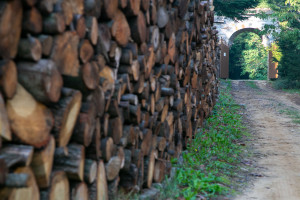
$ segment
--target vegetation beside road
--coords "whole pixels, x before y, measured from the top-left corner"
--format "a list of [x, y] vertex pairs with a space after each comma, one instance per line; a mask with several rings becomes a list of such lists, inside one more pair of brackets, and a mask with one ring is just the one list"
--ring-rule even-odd
[[187, 149], [182, 156], [182, 161], [173, 160], [173, 164], [177, 168], [176, 173], [172, 180], [168, 180], [162, 189], [163, 193], [161, 198], [168, 198], [175, 199], [182, 197], [187, 200], [202, 198], [213, 199], [220, 196], [227, 196], [233, 194], [238, 183], [237, 178], [240, 172], [241, 161], [244, 154], [245, 145], [243, 141], [248, 137], [247, 131], [243, 124], [241, 112], [241, 107], [235, 103], [230, 93], [231, 87], [231, 82], [227, 81], [223, 81], [220, 90], [219, 100], [213, 111], [212, 115], [208, 118], [204, 126], [191, 142]]

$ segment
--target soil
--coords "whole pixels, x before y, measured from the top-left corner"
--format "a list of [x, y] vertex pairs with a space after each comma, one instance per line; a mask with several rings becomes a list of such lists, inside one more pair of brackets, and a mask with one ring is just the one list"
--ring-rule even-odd
[[248, 185], [241, 194], [234, 198], [236, 200], [300, 200], [300, 124], [293, 123], [292, 119], [279, 111], [283, 109], [291, 109], [300, 112], [300, 95], [290, 94], [272, 89], [267, 81], [253, 81], [259, 88], [253, 88], [245, 81], [232, 81], [232, 93], [237, 103], [245, 106], [245, 114], [250, 128], [250, 132], [254, 133], [252, 144], [254, 151], [254, 155], [250, 162], [254, 170], [246, 176], [255, 177]]

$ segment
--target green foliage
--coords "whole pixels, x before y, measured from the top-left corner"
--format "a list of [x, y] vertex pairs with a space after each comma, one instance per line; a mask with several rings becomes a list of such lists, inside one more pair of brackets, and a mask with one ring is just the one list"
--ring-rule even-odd
[[300, 81], [296, 80], [289, 80], [285, 78], [280, 78], [282, 79], [279, 79], [273, 82], [273, 85], [275, 89], [289, 89], [300, 88]]
[[242, 20], [240, 19], [245, 19], [245, 16], [244, 16], [246, 9], [252, 8], [256, 7], [259, 3], [261, 1], [257, 0], [214, 0], [215, 12], [216, 10], [217, 15], [221, 16], [225, 16], [233, 19], [237, 19]]
[[241, 158], [241, 154], [244, 147], [238, 144], [245, 133], [245, 129], [242, 124], [242, 116], [239, 114], [240, 106], [235, 103], [230, 94], [230, 83], [223, 82], [222, 84], [227, 84], [226, 89], [221, 89], [218, 103], [215, 107], [212, 115], [206, 122], [206, 124], [195, 137], [188, 146], [187, 151], [183, 152], [183, 164], [177, 166], [177, 170], [175, 178], [181, 189], [180, 196], [183, 196], [187, 200], [197, 199], [196, 196], [200, 194], [201, 195], [208, 198], [217, 196], [218, 195], [225, 195], [233, 191], [230, 186], [233, 184], [230, 180], [234, 177], [239, 169], [239, 163]]
[[271, 32], [273, 36], [274, 36], [279, 47], [279, 51], [281, 54], [281, 58], [279, 61], [275, 56], [274, 60], [278, 60], [279, 62], [278, 69], [280, 77], [289, 81], [300, 81], [300, 0], [267, 0], [273, 12], [272, 14], [268, 16], [264, 14], [261, 14], [260, 17], [265, 18], [269, 17], [280, 23], [279, 24], [279, 31], [274, 31], [277, 27], [267, 26], [266, 25], [264, 33]]
[[263, 80], [267, 78], [267, 51], [263, 45], [262, 45], [260, 37], [254, 33], [242, 33], [236, 37], [232, 46], [230, 50], [230, 59], [229, 63], [230, 67], [230, 79], [256, 79]]

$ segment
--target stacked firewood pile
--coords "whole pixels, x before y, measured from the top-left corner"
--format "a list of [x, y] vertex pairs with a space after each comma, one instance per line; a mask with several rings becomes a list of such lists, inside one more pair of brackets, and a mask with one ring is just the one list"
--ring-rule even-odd
[[217, 89], [216, 70], [218, 47], [212, 2], [197, 0], [1, 0], [0, 5], [0, 170], [0, 199], [20, 199], [24, 200], [49, 199], [107, 199], [113, 196], [120, 188], [125, 191], [139, 191], [145, 188], [150, 188], [153, 182], [161, 182], [171, 169], [170, 158], [179, 156], [183, 148], [196, 133], [198, 128], [210, 113], [216, 101]]

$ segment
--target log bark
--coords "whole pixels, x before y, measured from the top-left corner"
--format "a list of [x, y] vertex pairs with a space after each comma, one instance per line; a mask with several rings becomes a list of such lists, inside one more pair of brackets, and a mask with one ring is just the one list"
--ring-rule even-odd
[[13, 58], [17, 55], [19, 40], [21, 35], [22, 19], [23, 10], [21, 1], [19, 0], [14, 0], [12, 1], [1, 1], [0, 4], [0, 28], [1, 26], [0, 33], [0, 57], [4, 59], [8, 59]]
[[0, 153], [0, 159], [4, 161], [7, 167], [10, 168], [16, 166], [29, 166], [32, 161], [33, 153], [34, 150], [32, 146], [22, 145], [16, 145], [10, 144], [1, 148]]
[[103, 7], [102, 11], [103, 15], [101, 15], [105, 18], [107, 18], [111, 19], [115, 16], [118, 9], [118, 0], [103, 0]]
[[113, 139], [111, 137], [107, 137], [101, 140], [101, 145], [102, 157], [106, 160], [104, 161], [109, 161], [112, 156], [113, 152]]
[[81, 182], [79, 183], [75, 183], [70, 185], [70, 199], [73, 200], [86, 200], [90, 199], [87, 197], [89, 197], [88, 192], [88, 188], [86, 184], [87, 183]]
[[42, 48], [42, 56], [47, 57], [49, 57], [53, 46], [53, 37], [49, 35], [39, 35], [38, 40], [40, 41]]
[[131, 34], [130, 28], [125, 16], [122, 12], [118, 10], [115, 14], [112, 20], [109, 24], [109, 26], [111, 30], [111, 34], [112, 36], [120, 46], [126, 46], [129, 40], [129, 38]]
[[12, 139], [12, 134], [10, 128], [9, 120], [8, 119], [7, 112], [5, 108], [5, 103], [1, 94], [0, 92], [0, 136], [6, 140], [9, 141], [13, 140]]
[[84, 38], [86, 34], [86, 24], [85, 19], [83, 15], [76, 14], [75, 16], [74, 14], [73, 20], [73, 24], [74, 28], [76, 31], [80, 39]]
[[101, 159], [98, 163], [97, 174], [96, 180], [89, 188], [89, 199], [104, 200], [108, 200], [108, 188], [106, 178], [106, 173], [104, 164], [102, 160]]
[[40, 189], [41, 188], [45, 188], [49, 187], [51, 174], [52, 170], [54, 156], [55, 148], [55, 140], [53, 136], [51, 136], [51, 138], [49, 142], [46, 147], [40, 150], [35, 150], [32, 160], [31, 165], [31, 167], [35, 175], [37, 183]]
[[61, 92], [61, 99], [56, 104], [51, 107], [51, 109], [53, 113], [55, 121], [54, 126], [52, 132], [54, 134], [56, 141], [58, 147], [66, 146], [68, 143], [71, 137], [76, 121], [78, 115], [80, 110], [82, 96], [80, 92], [79, 91], [68, 88], [63, 88]]
[[92, 44], [92, 45], [96, 45], [98, 40], [98, 25], [97, 18], [93, 16], [86, 16], [85, 20], [86, 22], [87, 34], [86, 38], [87, 37]]
[[85, 64], [86, 63], [91, 59], [94, 54], [94, 50], [92, 46], [89, 41], [89, 40], [84, 39], [86, 40], [82, 40], [79, 44], [79, 57], [81, 61], [81, 62]]
[[40, 195], [40, 199], [50, 200], [54, 200], [58, 199], [67, 200], [69, 199], [70, 192], [70, 188], [69, 183], [67, 176], [64, 171], [53, 171], [51, 175], [51, 180], [48, 188], [44, 190], [41, 190]]
[[59, 100], [61, 93], [61, 89], [63, 84], [63, 80], [54, 62], [50, 60], [42, 59], [37, 63], [23, 62], [17, 63], [18, 75], [18, 80], [24, 87], [27, 91], [31, 93], [36, 100], [45, 104], [49, 104], [51, 102], [56, 102]]
[[31, 37], [29, 37], [25, 39], [20, 39], [18, 47], [18, 57], [24, 59], [34, 61], [39, 61], [42, 55], [42, 47], [40, 42], [38, 39]]
[[145, 181], [144, 185], [149, 188], [151, 188], [153, 179], [155, 163], [155, 151], [151, 151], [149, 155], [150, 156], [146, 156], [144, 162], [144, 175]]
[[26, 32], [34, 34], [38, 34], [42, 32], [42, 26], [43, 28], [42, 20], [42, 16], [38, 10], [34, 7], [32, 7], [32, 8], [24, 12], [23, 18], [22, 29]]
[[68, 147], [68, 154], [67, 156], [63, 155], [55, 155], [54, 160], [54, 170], [60, 171], [61, 170], [65, 171], [69, 179], [79, 181], [83, 181], [84, 179], [84, 168], [85, 150], [83, 146], [82, 145], [74, 144], [69, 144]]
[[17, 77], [17, 69], [15, 64], [14, 61], [10, 60], [3, 60], [5, 61], [0, 61], [0, 87], [1, 91], [5, 96], [5, 97], [10, 99], [15, 95], [17, 87], [17, 82], [18, 84]]
[[118, 175], [120, 170], [121, 165], [121, 161], [119, 157], [117, 156], [113, 156], [115, 157], [111, 157], [107, 164], [105, 165], [106, 175], [107, 180], [110, 181], [114, 180]]
[[65, 75], [74, 76], [78, 76], [79, 69], [80, 67], [78, 57], [78, 50], [79, 38], [77, 34], [73, 32], [64, 32], [63, 34], [55, 36], [54, 40], [54, 44], [52, 50], [51, 56], [50, 56], [56, 64], [61, 74]]
[[87, 159], [85, 159], [84, 168], [84, 178], [85, 182], [89, 183], [87, 184], [91, 184], [95, 181], [97, 173], [97, 162], [93, 160]]
[[99, 0], [85, 0], [84, 3], [84, 13], [89, 16], [96, 16], [94, 17], [99, 18], [101, 15], [101, 10], [103, 5], [103, 1]]
[[60, 13], [52, 13], [45, 18], [44, 17], [43, 24], [43, 32], [47, 34], [56, 34], [63, 33], [65, 30], [66, 26], [63, 15]]
[[137, 14], [137, 16], [130, 19], [129, 22], [131, 33], [131, 35], [135, 42], [137, 42], [139, 44], [144, 43], [146, 40], [146, 22], [145, 17], [143, 13], [144, 12], [139, 11]]
[[39, 103], [18, 83], [16, 94], [11, 100], [7, 101], [6, 109], [8, 114], [8, 116], [13, 133], [23, 142], [27, 144], [32, 145], [35, 147], [41, 147], [47, 144], [50, 138], [49, 134], [51, 129], [53, 125], [53, 118], [50, 110], [43, 105]]
[[11, 188], [5, 187], [0, 189], [0, 194], [1, 198], [6, 199], [19, 199], [19, 197], [22, 197], [22, 199], [27, 200], [39, 200], [40, 198], [40, 193], [33, 173], [30, 167], [18, 167], [14, 172], [15, 175], [16, 173], [16, 176], [20, 176], [24, 174], [27, 174], [29, 177], [29, 179], [27, 183], [27, 187], [20, 187], [22, 188], [15, 187]]

